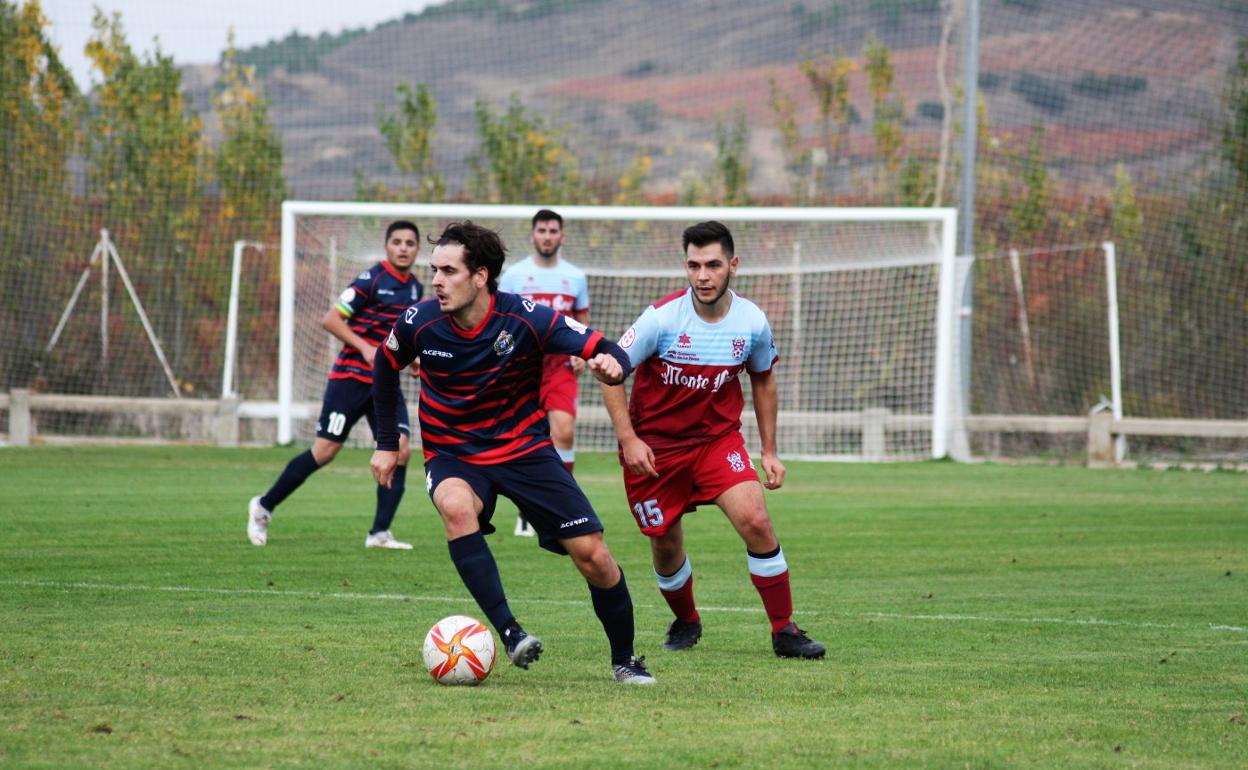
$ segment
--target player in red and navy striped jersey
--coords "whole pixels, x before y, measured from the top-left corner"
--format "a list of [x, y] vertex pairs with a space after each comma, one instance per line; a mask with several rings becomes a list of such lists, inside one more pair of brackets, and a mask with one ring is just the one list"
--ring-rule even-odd
[[779, 489], [787, 472], [776, 451], [777, 391], [773, 367], [778, 358], [769, 322], [761, 309], [728, 287], [739, 266], [731, 233], [722, 223], [711, 221], [691, 226], [682, 233], [690, 288], [671, 295], [648, 307], [619, 341], [636, 370], [630, 406], [621, 386], [603, 387], [604, 399], [619, 438], [627, 498], [641, 531], [650, 538], [653, 564], [660, 590], [676, 617], [668, 629], [664, 650], [690, 650], [701, 636], [702, 627], [693, 597], [693, 573], [684, 546], [682, 516], [711, 501], [720, 507], [746, 544], [748, 570], [771, 623], [773, 650], [780, 657], [820, 658], [826, 649], [794, 624], [788, 565], [775, 534], [759, 481], [740, 430], [744, 399], [738, 375], [749, 372], [767, 489]]
[[428, 492], [443, 520], [451, 557], [466, 587], [502, 638], [510, 660], [525, 669], [542, 651], [541, 641], [523, 631], [508, 606], [497, 566], [483, 535], [495, 531], [490, 522], [499, 494], [512, 500], [537, 532], [541, 547], [570, 556], [588, 583], [593, 606], [608, 638], [614, 677], [620, 682], [649, 685], [655, 681], [633, 653], [634, 624], [632, 604], [624, 575], [605, 544], [600, 520], [553, 447], [545, 412], [538, 401], [545, 353], [565, 353], [587, 359], [590, 372], [602, 382], [621, 383], [631, 369], [624, 351], [593, 329], [519, 295], [496, 291], [506, 249], [496, 233], [471, 222], [451, 223], [433, 243], [431, 287], [436, 297], [408, 308], [398, 320], [375, 361], [373, 397], [377, 421], [377, 449], [370, 464], [376, 480], [384, 486], [390, 483], [399, 455], [398, 410], [399, 372], [419, 356], [422, 385], [418, 410]]
[[[354, 424], [363, 415], [375, 430], [372, 403], [373, 357], [404, 309], [421, 299], [423, 287], [411, 272], [420, 247], [418, 229], [412, 222], [395, 221], [386, 228], [385, 259], [359, 275], [341, 294], [337, 303], [326, 313], [321, 325], [345, 344], [331, 368], [313, 446], [290, 461], [268, 492], [250, 500], [248, 517], [248, 536], [253, 545], [266, 545], [268, 529], [275, 508], [314, 472], [334, 459]], [[402, 409], [401, 461], [393, 481], [388, 487], [378, 486], [374, 523], [365, 539], [366, 547], [408, 550], [412, 545], [396, 540], [389, 529], [404, 492], [409, 430], [405, 404]]]

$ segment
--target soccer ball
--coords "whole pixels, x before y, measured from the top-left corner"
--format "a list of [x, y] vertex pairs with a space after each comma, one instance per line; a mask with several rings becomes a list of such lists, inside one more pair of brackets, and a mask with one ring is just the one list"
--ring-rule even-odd
[[494, 665], [496, 650], [495, 641], [489, 628], [474, 618], [461, 615], [456, 615], [441, 619], [430, 629], [425, 638], [423, 649], [423, 657], [427, 670], [436, 682], [446, 685], [477, 685], [488, 676]]

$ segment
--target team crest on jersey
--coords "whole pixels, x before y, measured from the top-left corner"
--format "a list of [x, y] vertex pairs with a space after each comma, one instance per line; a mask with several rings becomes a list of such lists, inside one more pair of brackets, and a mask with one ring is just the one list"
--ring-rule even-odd
[[588, 330], [586, 326], [573, 318], [569, 316], [564, 315], [563, 320], [566, 326], [577, 332], [579, 334], [584, 335]]
[[398, 351], [399, 347], [399, 343], [394, 331], [392, 329], [385, 342], [385, 347], [392, 352]]
[[732, 356], [734, 360], [739, 360], [743, 358], [745, 353], [745, 340], [740, 337], [732, 339]]
[[635, 328], [630, 327], [620, 339], [619, 342], [619, 346], [623, 348], [629, 348], [636, 341], [636, 335]]
[[737, 451], [733, 451], [726, 456], [727, 461], [734, 472], [743, 472], [746, 466], [741, 454]]
[[497, 355], [502, 356], [509, 354], [514, 350], [515, 344], [514, 337], [504, 330], [499, 335], [493, 344], [493, 350]]
[[418, 313], [418, 307], [414, 306], [407, 308], [404, 319], [406, 323], [413, 323], [415, 318]]

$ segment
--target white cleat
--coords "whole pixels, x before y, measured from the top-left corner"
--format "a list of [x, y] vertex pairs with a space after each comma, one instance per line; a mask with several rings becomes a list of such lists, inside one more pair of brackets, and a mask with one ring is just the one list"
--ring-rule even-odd
[[515, 536], [532, 537], [537, 534], [529, 522], [521, 516], [517, 516], [514, 532]]
[[273, 513], [262, 506], [260, 495], [250, 499], [248, 516], [247, 533], [249, 541], [256, 546], [266, 546], [268, 529]]
[[389, 530], [385, 530], [366, 536], [365, 545], [368, 548], [378, 548], [400, 550], [410, 550], [414, 547], [409, 543], [402, 542], [395, 539]]

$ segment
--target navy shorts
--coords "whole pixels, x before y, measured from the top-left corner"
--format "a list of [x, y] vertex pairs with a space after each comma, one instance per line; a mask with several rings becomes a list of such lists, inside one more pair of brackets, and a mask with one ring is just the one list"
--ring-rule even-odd
[[[352, 378], [329, 379], [324, 395], [322, 409], [316, 425], [316, 437], [343, 444], [354, 425], [361, 416], [365, 417], [372, 431], [376, 435], [376, 428], [371, 385]], [[400, 433], [410, 436], [411, 432], [406, 402], [400, 391], [398, 402], [398, 425]]]
[[496, 530], [490, 522], [500, 494], [512, 501], [538, 534], [539, 544], [544, 548], [558, 554], [567, 554], [559, 540], [603, 531], [603, 526], [585, 495], [553, 448], [548, 446], [521, 457], [498, 464], [486, 465], [468, 463], [454, 456], [436, 455], [426, 461], [426, 487], [431, 499], [439, 484], [447, 478], [459, 478], [466, 482], [484, 504], [479, 518], [482, 534], [490, 534]]

